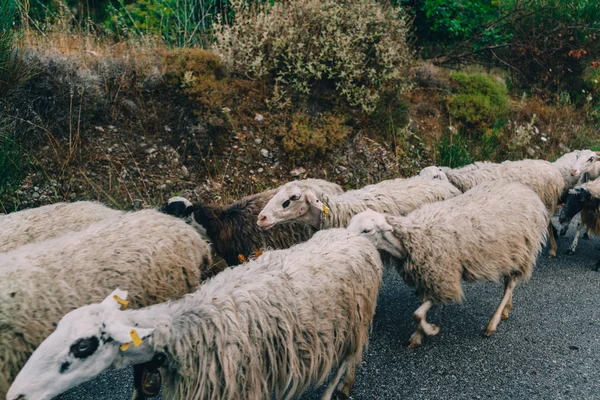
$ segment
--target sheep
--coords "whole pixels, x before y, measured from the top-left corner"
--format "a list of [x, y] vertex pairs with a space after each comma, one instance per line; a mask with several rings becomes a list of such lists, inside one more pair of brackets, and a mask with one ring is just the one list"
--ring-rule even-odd
[[337, 195], [318, 194], [308, 188], [303, 188], [292, 182], [282, 186], [277, 193], [266, 205], [260, 213], [257, 222], [260, 227], [267, 230], [278, 224], [294, 221], [307, 224], [316, 229], [325, 229], [335, 227], [346, 227], [352, 217], [356, 214], [369, 209], [394, 215], [405, 215], [424, 204], [448, 199], [460, 194], [459, 190], [447, 182], [419, 177], [414, 177], [410, 179], [395, 179], [385, 181], [356, 190], [350, 191]]
[[[595, 180], [576, 187], [570, 190], [566, 203], [562, 210], [559, 218], [561, 223], [572, 218], [579, 212], [581, 212], [581, 223], [575, 236], [575, 239], [569, 251], [572, 255], [575, 251], [581, 226], [585, 227], [594, 234], [600, 236], [600, 180]], [[600, 259], [596, 264], [594, 270], [599, 272], [600, 266]]]
[[[597, 179], [600, 174], [600, 158], [597, 153], [590, 150], [578, 150], [564, 155], [552, 164], [558, 168], [565, 179], [566, 185], [564, 193], [561, 200], [564, 203], [568, 194], [568, 190], [577, 185], [593, 180]], [[566, 254], [573, 254], [577, 246], [580, 234], [583, 229], [582, 225], [578, 224], [575, 236], [571, 246]], [[572, 218], [570, 219], [562, 219], [560, 235], [565, 236]], [[584, 240], [589, 238], [589, 234], [586, 228], [583, 236]]]
[[556, 257], [557, 247], [555, 234], [551, 219], [556, 211], [558, 202], [565, 187], [565, 183], [561, 174], [551, 163], [543, 160], [522, 160], [518, 161], [506, 161], [501, 164], [485, 163], [477, 163], [461, 168], [443, 172], [448, 178], [449, 182], [464, 192], [480, 184], [492, 181], [503, 180], [522, 183], [536, 192], [548, 209], [548, 227], [550, 242], [550, 248], [548, 254], [549, 258]]
[[[360, 362], [373, 318], [382, 277], [382, 265], [378, 251], [368, 240], [356, 235], [348, 235], [345, 229], [333, 229], [317, 233], [311, 240], [288, 249], [265, 252], [261, 257], [235, 268], [229, 268], [202, 284], [195, 292], [177, 300], [134, 311], [121, 311], [111, 294], [101, 303], [83, 307], [68, 314], [60, 321], [55, 331], [39, 347], [16, 378], [7, 396], [8, 400], [47, 400], [109, 369], [151, 363], [158, 357], [165, 361], [160, 370], [164, 378], [163, 399], [297, 399], [307, 388], [321, 386], [331, 371], [338, 367], [322, 398], [329, 400], [337, 386], [338, 394], [347, 397], [353, 385], [356, 365]], [[343, 373], [346, 377], [338, 384]]]
[[499, 275], [503, 275], [505, 290], [503, 299], [490, 321], [485, 333], [487, 337], [494, 333], [500, 320], [507, 319], [512, 307], [512, 293], [518, 282], [529, 279], [538, 254], [546, 238], [548, 211], [535, 192], [520, 183], [501, 181], [480, 185], [455, 198], [438, 203], [425, 205], [404, 217], [396, 217], [382, 214], [369, 210], [355, 216], [348, 227], [349, 234], [359, 234], [369, 239], [379, 249], [392, 255], [397, 261], [396, 265], [406, 283], [415, 287], [422, 304], [413, 315], [419, 326], [411, 337], [409, 347], [414, 348], [420, 346], [424, 335], [437, 335], [440, 331], [438, 327], [426, 321], [426, 313], [433, 304], [460, 302], [464, 298], [460, 281], [498, 281]]
[[180, 220], [153, 210], [142, 210], [94, 224], [85, 230], [34, 244], [29, 244], [0, 256], [0, 360], [0, 398], [4, 398], [10, 382], [34, 350], [53, 330], [60, 319], [65, 313], [89, 303], [102, 300], [108, 291], [118, 286], [129, 290], [132, 304], [139, 308], [191, 292], [199, 285], [202, 270], [211, 263], [210, 249], [195, 230]]
[[59, 203], [21, 211], [0, 216], [0, 253], [6, 252], [15, 249], [24, 244], [38, 242], [60, 236], [68, 232], [84, 230], [93, 223], [122, 215], [123, 211], [113, 210], [97, 202], [81, 201], [72, 203]]
[[[272, 249], [278, 249], [287, 248], [294, 244], [308, 240], [315, 233], [311, 227], [298, 225], [282, 226], [267, 233], [256, 226], [255, 221], [259, 212], [277, 192], [278, 188], [245, 197], [226, 207], [205, 205], [201, 203], [193, 204], [187, 199], [180, 197], [171, 198], [160, 210], [165, 213], [184, 219], [194, 226], [206, 240], [212, 243], [217, 254], [222, 257], [229, 266], [234, 266], [249, 258], [258, 250], [267, 248]], [[335, 194], [344, 192], [339, 185], [319, 179], [306, 179], [299, 181], [293, 181], [299, 185], [311, 187], [317, 191]]]

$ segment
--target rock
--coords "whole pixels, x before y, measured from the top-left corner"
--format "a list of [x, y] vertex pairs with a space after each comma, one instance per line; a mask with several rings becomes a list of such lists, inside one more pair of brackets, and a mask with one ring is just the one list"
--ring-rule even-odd
[[104, 128], [100, 126], [95, 126], [95, 129], [100, 132], [104, 132]]
[[165, 132], [166, 132], [168, 133], [172, 131], [172, 129], [168, 126], [164, 126], [164, 128]]
[[258, 138], [254, 139], [254, 141], [256, 144], [260, 144], [262, 143], [262, 139], [261, 138]]
[[181, 169], [181, 174], [183, 177], [187, 177], [189, 174], [189, 173], [188, 169], [184, 166], [182, 166]]
[[306, 171], [303, 167], [299, 167], [299, 168], [294, 169], [291, 171], [290, 172], [291, 175], [295, 177], [298, 177], [304, 174]]
[[528, 155], [532, 157], [535, 156], [536, 153], [534, 149], [530, 147], [528, 147], [527, 150]]
[[259, 168], [257, 171], [259, 173], [261, 173], [265, 170], [263, 168]]
[[157, 189], [162, 190], [166, 189], [166, 184], [161, 184], [157, 186]]
[[256, 113], [255, 118], [256, 121], [261, 123], [264, 122], [264, 116], [261, 114], [257, 114]]
[[263, 149], [260, 150], [261, 155], [266, 158], [271, 158], [272, 156], [272, 155], [268, 150], [263, 148]]

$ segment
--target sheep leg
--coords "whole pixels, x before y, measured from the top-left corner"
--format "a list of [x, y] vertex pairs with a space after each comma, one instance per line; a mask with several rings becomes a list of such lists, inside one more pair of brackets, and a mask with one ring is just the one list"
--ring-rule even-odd
[[577, 229], [572, 243], [568, 251], [567, 252], [568, 255], [572, 255], [574, 254], [577, 247], [580, 234], [583, 228], [583, 226], [580, 222], [577, 226]]
[[335, 376], [330, 382], [327, 387], [320, 400], [331, 400], [333, 393], [337, 386], [342, 376], [349, 366], [354, 360], [354, 358], [349, 358], [342, 362], [337, 371]]
[[345, 400], [349, 398], [349, 394], [355, 383], [355, 378], [356, 368], [357, 362], [353, 362], [348, 366], [348, 370], [347, 370], [343, 380], [338, 386], [336, 393], [336, 398], [340, 400]]
[[411, 348], [415, 348], [421, 345], [422, 340], [425, 335], [431, 336], [439, 334], [440, 329], [436, 325], [428, 323], [426, 320], [426, 314], [433, 304], [430, 300], [426, 300], [415, 312], [413, 315], [414, 319], [418, 324], [418, 328], [413, 334], [410, 339], [409, 346]]
[[[510, 312], [513, 308], [513, 297], [512, 292], [511, 292], [507, 303], [502, 312], [501, 319], [502, 321], [507, 320]], [[504, 282], [505, 287], [505, 291], [507, 290], [507, 286], [510, 282], [510, 278], [505, 277]]]
[[552, 258], [556, 257], [557, 247], [557, 245], [555, 235], [554, 228], [551, 222], [550, 222], [548, 226], [548, 230], [550, 242], [550, 248], [548, 258]]
[[505, 276], [505, 292], [502, 300], [498, 308], [490, 320], [486, 331], [484, 336], [491, 336], [496, 330], [497, 326], [501, 319], [502, 314], [505, 308], [508, 304], [511, 297], [514, 289], [517, 283], [515, 279], [509, 276]]

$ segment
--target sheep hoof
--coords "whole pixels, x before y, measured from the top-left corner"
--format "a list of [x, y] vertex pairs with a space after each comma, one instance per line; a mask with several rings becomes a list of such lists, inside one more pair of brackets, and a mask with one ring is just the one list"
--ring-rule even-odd
[[550, 253], [548, 256], [549, 259], [555, 258], [556, 256], [556, 254], [554, 253]]
[[583, 234], [583, 239], [585, 240], [589, 240], [589, 238], [590, 238], [588, 233], [587, 232]]
[[571, 249], [570, 249], [566, 251], [565, 254], [570, 255], [574, 255], [575, 253], [575, 251]]
[[566, 236], [567, 232], [568, 232], [568, 228], [563, 228], [562, 230], [561, 228], [560, 235], [562, 237]]
[[341, 391], [336, 391], [335, 395], [334, 393], [334, 398], [338, 400], [348, 400], [349, 398], [349, 396], [343, 392]]
[[484, 336], [489, 337], [497, 331], [494, 329], [492, 330], [488, 328], [484, 334]]
[[440, 329], [437, 325], [431, 324], [431, 329], [429, 333], [429, 335], [434, 336], [438, 335], [440, 333]]
[[411, 341], [408, 346], [409, 348], [413, 349], [417, 348], [421, 346], [421, 344], [419, 341], [418, 343], [414, 341]]
[[509, 316], [509, 314], [507, 310], [506, 309], [504, 310], [503, 311], [501, 315], [501, 320], [504, 321], [508, 320]]

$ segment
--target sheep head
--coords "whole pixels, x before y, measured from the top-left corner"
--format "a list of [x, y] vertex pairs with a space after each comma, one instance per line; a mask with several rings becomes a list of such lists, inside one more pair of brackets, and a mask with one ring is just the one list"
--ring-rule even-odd
[[350, 234], [358, 234], [368, 239], [376, 247], [380, 250], [386, 251], [396, 258], [402, 259], [406, 258], [407, 251], [401, 241], [394, 234], [394, 228], [388, 222], [385, 215], [372, 210], [368, 210], [354, 216], [351, 220], [347, 229]]
[[591, 150], [582, 150], [578, 152], [578, 156], [574, 164], [572, 165], [570, 173], [574, 177], [578, 176], [584, 173], [592, 171], [596, 167], [595, 163], [600, 160], [600, 156], [595, 152]]
[[442, 168], [435, 166], [430, 166], [425, 168], [424, 168], [420, 171], [419, 176], [421, 177], [441, 180], [442, 181], [448, 182], [448, 179]]
[[260, 227], [266, 230], [271, 228], [279, 223], [296, 220], [306, 222], [318, 229], [320, 228], [322, 215], [328, 212], [328, 210], [322, 201], [318, 199], [314, 191], [295, 182], [291, 182], [282, 186], [272, 199], [268, 202], [258, 216], [257, 222]]
[[43, 400], [50, 399], [82, 383], [90, 380], [107, 370], [147, 362], [154, 356], [154, 351], [144, 339], [150, 336], [154, 330], [135, 327], [129, 319], [129, 313], [120, 311], [128, 292], [117, 289], [102, 302], [82, 307], [65, 315], [58, 324], [56, 330], [41, 343], [18, 374], [7, 395], [7, 400]]
[[571, 220], [575, 215], [581, 211], [584, 206], [586, 202], [592, 201], [592, 196], [588, 189], [584, 187], [579, 186], [569, 190], [568, 196], [564, 206], [560, 212], [559, 221], [563, 225]]
[[205, 241], [210, 242], [212, 241], [209, 235], [206, 226], [210, 224], [206, 215], [206, 210], [210, 211], [207, 207], [200, 203], [194, 204], [184, 197], [171, 197], [164, 206], [159, 209], [160, 212], [182, 219], [195, 228], [196, 230]]

